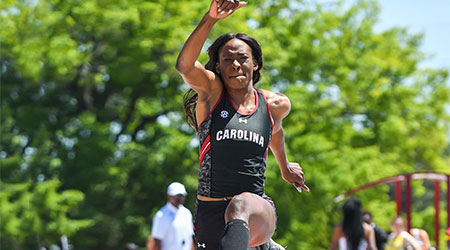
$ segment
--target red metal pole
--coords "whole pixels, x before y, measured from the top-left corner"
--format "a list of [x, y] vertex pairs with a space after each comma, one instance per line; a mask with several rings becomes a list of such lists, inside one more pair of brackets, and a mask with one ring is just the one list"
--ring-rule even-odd
[[434, 191], [435, 195], [434, 199], [435, 213], [435, 240], [437, 248], [439, 248], [439, 231], [440, 227], [439, 218], [439, 210], [440, 196], [439, 181], [434, 181]]
[[[447, 227], [450, 228], [450, 175], [447, 175]], [[447, 240], [447, 248], [450, 249], [450, 240]]]
[[450, 175], [447, 175], [447, 225], [450, 229]]
[[395, 197], [397, 208], [397, 216], [400, 216], [402, 212], [402, 198], [401, 181], [397, 181], [395, 184]]
[[411, 175], [409, 174], [407, 175], [406, 176], [406, 205], [407, 223], [407, 231], [409, 232], [411, 228], [411, 205], [412, 201], [411, 182]]

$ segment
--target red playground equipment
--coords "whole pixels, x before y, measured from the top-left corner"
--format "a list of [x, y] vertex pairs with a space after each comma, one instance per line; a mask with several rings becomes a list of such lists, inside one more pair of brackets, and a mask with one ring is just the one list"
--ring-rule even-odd
[[[435, 217], [435, 241], [437, 246], [439, 242], [439, 228], [440, 230], [439, 216], [440, 190], [439, 186], [440, 182], [446, 182], [447, 186], [447, 227], [450, 227], [450, 175], [436, 172], [418, 172], [416, 173], [409, 173], [383, 179], [373, 182], [365, 184], [350, 190], [335, 198], [336, 203], [337, 202], [343, 199], [347, 196], [351, 195], [359, 191], [383, 184], [395, 183], [395, 191], [396, 209], [397, 215], [401, 215], [402, 211], [402, 182], [406, 182], [406, 212], [407, 226], [408, 232], [411, 228], [411, 207], [412, 201], [411, 180], [422, 180], [434, 182], [434, 195]], [[450, 250], [450, 240], [447, 240], [447, 245]]]

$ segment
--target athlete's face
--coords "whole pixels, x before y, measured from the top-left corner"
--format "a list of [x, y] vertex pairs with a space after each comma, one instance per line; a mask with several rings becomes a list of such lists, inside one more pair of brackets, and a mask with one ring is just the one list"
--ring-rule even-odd
[[225, 85], [232, 88], [237, 88], [248, 87], [249, 84], [252, 84], [253, 71], [257, 70], [258, 65], [253, 59], [251, 48], [243, 41], [239, 39], [232, 39], [225, 44], [221, 49], [219, 53], [219, 61], [216, 66], [218, 71], [221, 75]]

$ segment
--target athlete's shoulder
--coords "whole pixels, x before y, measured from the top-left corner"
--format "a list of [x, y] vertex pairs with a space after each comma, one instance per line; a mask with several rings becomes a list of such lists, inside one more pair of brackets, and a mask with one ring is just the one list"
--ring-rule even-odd
[[291, 103], [288, 97], [285, 95], [281, 93], [277, 93], [269, 90], [260, 89], [260, 90], [265, 97], [269, 106], [271, 112], [274, 117], [281, 118], [281, 119], [287, 116], [289, 112], [291, 107]]
[[289, 99], [286, 95], [268, 90], [263, 89], [259, 89], [265, 97], [269, 103], [269, 104], [280, 105], [290, 105], [290, 103]]

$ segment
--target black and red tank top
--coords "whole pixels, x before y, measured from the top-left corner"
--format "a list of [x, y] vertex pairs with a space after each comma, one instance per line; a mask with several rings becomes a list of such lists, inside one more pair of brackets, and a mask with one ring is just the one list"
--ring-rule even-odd
[[267, 101], [261, 91], [255, 89], [256, 103], [255, 108], [250, 114], [240, 114], [233, 105], [225, 90], [213, 110], [208, 116], [200, 125], [198, 129], [198, 134], [200, 142], [200, 151], [199, 158], [200, 164], [199, 173], [198, 194], [204, 196], [217, 198], [231, 196], [245, 192], [251, 192], [260, 195], [264, 195], [264, 187], [267, 153], [272, 134], [272, 128], [273, 126], [271, 116]]

